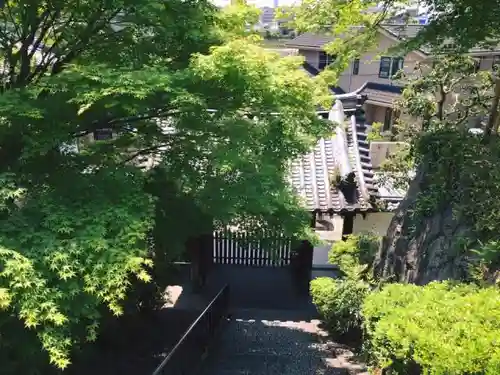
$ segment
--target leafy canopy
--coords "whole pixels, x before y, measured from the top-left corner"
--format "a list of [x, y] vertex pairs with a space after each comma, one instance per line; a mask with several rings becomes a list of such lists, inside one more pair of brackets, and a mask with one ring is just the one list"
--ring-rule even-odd
[[[326, 87], [311, 79], [300, 69], [301, 61], [296, 58], [280, 59], [250, 42], [242, 28], [253, 11], [240, 15], [237, 22], [218, 12], [209, 2], [198, 0], [159, 2], [148, 0], [37, 1], [8, 1], [0, 11], [0, 51], [2, 62], [0, 108], [0, 302], [3, 316], [15, 316], [37, 335], [51, 362], [64, 369], [69, 364], [71, 351], [82, 339], [95, 340], [104, 305], [116, 315], [122, 314], [122, 304], [135, 280], [149, 281], [150, 260], [145, 239], [159, 217], [195, 225], [188, 236], [207, 229], [192, 217], [199, 213], [215, 224], [239, 224], [245, 229], [268, 226], [281, 229], [286, 235], [305, 236], [308, 224], [307, 216], [287, 182], [287, 162], [313, 145], [316, 138], [331, 131], [330, 125], [318, 119], [314, 110], [329, 97]], [[161, 207], [145, 187], [153, 179], [172, 188], [180, 208], [174, 212], [167, 203]], [[20, 358], [26, 346], [20, 344], [10, 319], [1, 319], [2, 339], [10, 343], [3, 359]], [[91, 143], [93, 132], [109, 128], [114, 138]], [[175, 243], [177, 234], [170, 228], [164, 228]], [[29, 366], [32, 361], [17, 361], [18, 366]], [[12, 370], [16, 373], [28, 373], [24, 367]], [[151, 167], [163, 171], [152, 176]], [[80, 152], [70, 151], [75, 144]]]

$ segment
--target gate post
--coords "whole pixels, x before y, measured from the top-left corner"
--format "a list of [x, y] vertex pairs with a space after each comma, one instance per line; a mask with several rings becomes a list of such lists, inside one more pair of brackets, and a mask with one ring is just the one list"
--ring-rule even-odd
[[198, 237], [190, 237], [186, 242], [186, 249], [191, 263], [190, 272], [190, 279], [192, 287], [194, 292], [200, 292], [202, 285], [202, 279], [201, 275], [203, 266], [202, 265], [201, 253], [200, 248], [200, 242]]
[[311, 277], [313, 256], [313, 248], [312, 244], [308, 241], [304, 239], [296, 250], [293, 258], [292, 265], [293, 276], [299, 292], [301, 294], [307, 295], [309, 292], [309, 285]]
[[199, 239], [200, 266], [200, 275], [201, 287], [205, 286], [208, 276], [212, 268], [213, 264], [213, 233], [207, 233], [200, 236]]

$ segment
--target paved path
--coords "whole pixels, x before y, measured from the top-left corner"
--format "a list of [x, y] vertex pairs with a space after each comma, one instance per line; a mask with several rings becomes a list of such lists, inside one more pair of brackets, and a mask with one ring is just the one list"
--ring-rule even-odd
[[332, 353], [340, 353], [326, 343], [320, 343], [318, 336], [318, 320], [300, 320], [305, 316], [301, 313], [279, 310], [238, 310], [233, 313], [231, 320], [223, 330], [222, 334], [202, 368], [201, 375], [324, 375], [367, 374], [362, 368], [351, 364], [341, 358], [336, 358]]

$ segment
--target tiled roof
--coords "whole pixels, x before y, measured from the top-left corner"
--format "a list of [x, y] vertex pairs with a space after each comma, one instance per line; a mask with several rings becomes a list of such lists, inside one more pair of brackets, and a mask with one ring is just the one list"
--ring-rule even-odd
[[[309, 153], [291, 162], [289, 178], [292, 186], [296, 192], [303, 200], [308, 210], [312, 211], [334, 213], [342, 213], [351, 211], [364, 212], [372, 209], [370, 202], [370, 192], [365, 189], [366, 185], [360, 163], [357, 163], [355, 153], [358, 149], [352, 147], [352, 138], [343, 129], [338, 127], [335, 134], [327, 139], [320, 139], [313, 150]], [[338, 171], [345, 177], [352, 174], [355, 184], [349, 186], [335, 187], [330, 180], [333, 173]], [[345, 103], [344, 112], [347, 116], [352, 115], [357, 105], [356, 95], [355, 100], [342, 99]], [[347, 118], [346, 123], [351, 122]]]
[[356, 119], [348, 135], [353, 136], [352, 143], [353, 154], [358, 156], [360, 165], [358, 169], [360, 170], [359, 177], [362, 181], [361, 183], [364, 187], [370, 199], [376, 198], [383, 203], [386, 211], [392, 211], [396, 209], [404, 197], [406, 192], [400, 189], [397, 189], [387, 184], [381, 186], [373, 169], [369, 149], [369, 143], [367, 140], [367, 132], [368, 128], [366, 128], [364, 115], [358, 112]]
[[332, 211], [338, 213], [346, 209], [352, 209], [356, 208], [348, 205], [344, 196], [337, 189], [333, 189], [330, 183], [330, 176], [336, 168], [340, 168], [341, 163], [345, 166], [348, 161], [341, 155], [337, 147], [335, 147], [335, 138], [328, 139], [320, 139], [313, 151], [292, 162], [290, 175], [291, 183], [298, 195], [303, 199], [306, 206], [311, 212], [316, 210], [324, 212]]
[[[324, 35], [312, 33], [303, 33], [292, 40], [285, 43], [287, 47], [302, 49], [312, 49], [321, 50], [323, 46], [334, 40], [334, 36], [330, 35]], [[419, 31], [423, 29], [426, 25], [414, 24], [382, 24], [380, 28], [394, 37], [400, 40], [406, 40], [415, 37]], [[493, 50], [478, 46], [471, 49], [470, 53], [490, 52]], [[431, 51], [426, 47], [422, 47], [417, 51], [429, 56]], [[445, 44], [454, 42], [451, 39], [443, 44]], [[500, 46], [499, 47], [492, 49], [500, 51]], [[353, 28], [358, 28], [360, 27], [354, 26]]]
[[416, 36], [420, 30], [421, 30], [426, 26], [418, 24], [384, 24], [380, 26], [388, 32], [399, 39], [405, 40], [410, 39]]
[[[385, 24], [380, 26], [392, 35], [399, 39], [403, 40], [407, 40], [413, 38], [417, 35], [419, 31], [426, 27], [425, 25], [415, 24]], [[500, 46], [493, 48], [488, 49], [488, 48], [477, 46], [470, 49], [469, 53], [475, 54], [485, 52], [500, 51]], [[425, 54], [430, 54], [431, 50], [423, 45], [419, 51]], [[444, 41], [443, 44], [453, 44], [453, 39], [451, 38]]]
[[329, 43], [333, 40], [333, 36], [310, 33], [303, 33], [291, 40], [286, 42], [285, 46], [293, 48], [303, 48], [322, 49], [324, 45]]
[[397, 99], [399, 99], [401, 94], [403, 90], [403, 87], [394, 85], [390, 85], [373, 82], [366, 82], [361, 88], [357, 90], [358, 93], [363, 94], [367, 96], [367, 103], [378, 104], [385, 104], [391, 107]]
[[266, 47], [265, 49], [278, 54], [282, 57], [293, 56], [297, 55], [298, 54], [298, 50], [293, 48], [268, 48]]

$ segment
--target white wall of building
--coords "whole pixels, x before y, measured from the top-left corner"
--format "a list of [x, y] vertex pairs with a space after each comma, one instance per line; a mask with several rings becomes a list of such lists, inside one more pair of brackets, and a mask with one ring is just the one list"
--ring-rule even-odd
[[380, 236], [386, 236], [389, 225], [394, 215], [394, 212], [376, 212], [374, 213], [368, 213], [364, 219], [361, 215], [357, 215], [354, 219], [353, 233], [357, 234], [365, 232], [372, 232]]
[[406, 145], [406, 143], [402, 142], [375, 141], [370, 141], [370, 156], [373, 168], [380, 168], [383, 163], [389, 156], [397, 153], [400, 149]]

